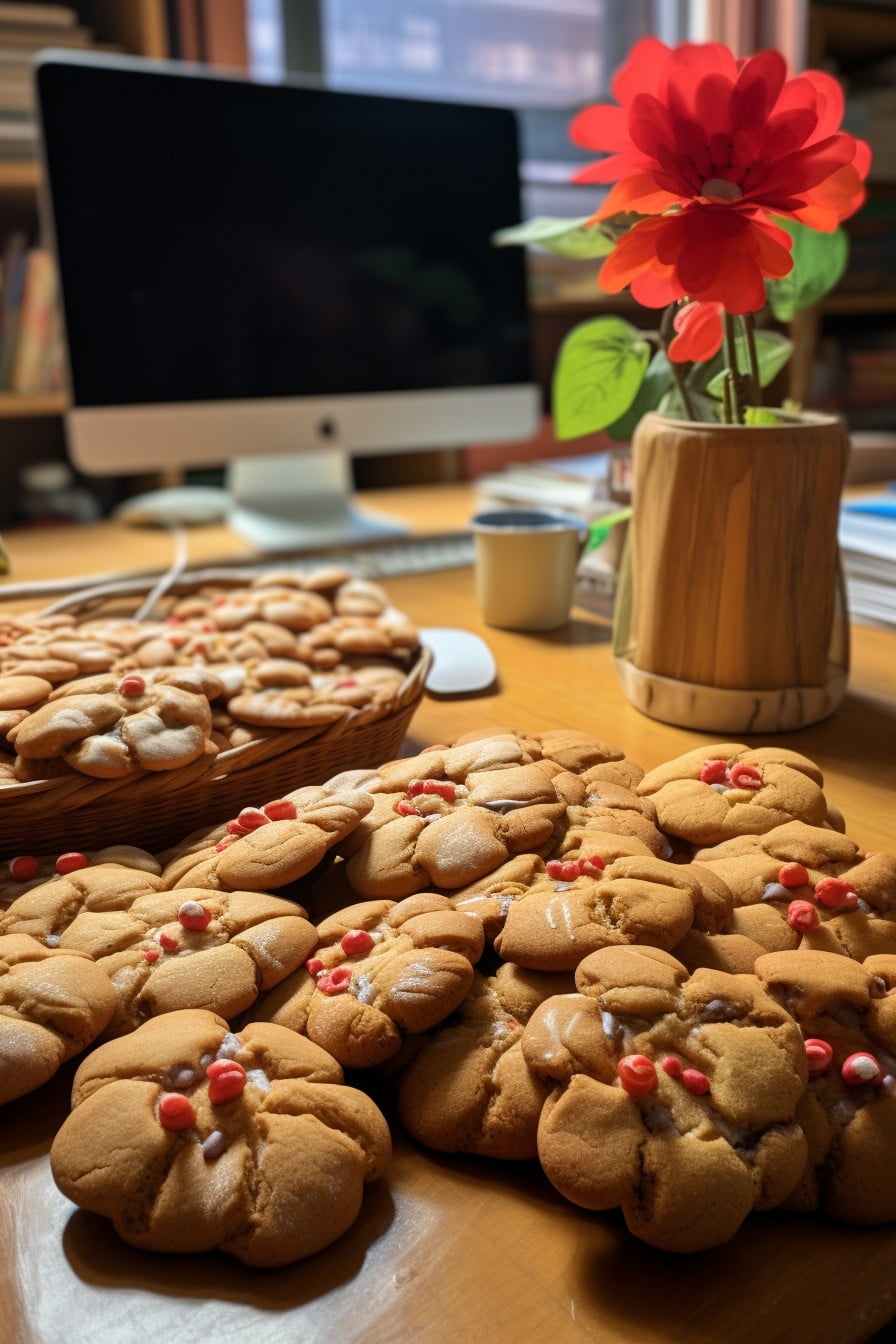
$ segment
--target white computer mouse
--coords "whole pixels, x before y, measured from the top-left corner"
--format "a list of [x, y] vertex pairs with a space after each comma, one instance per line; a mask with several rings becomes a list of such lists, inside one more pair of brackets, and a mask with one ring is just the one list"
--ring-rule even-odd
[[496, 680], [497, 667], [490, 649], [483, 639], [470, 631], [460, 628], [435, 627], [420, 629], [421, 642], [430, 649], [433, 655], [433, 663], [426, 681], [426, 689], [435, 694], [464, 694], [486, 689]]

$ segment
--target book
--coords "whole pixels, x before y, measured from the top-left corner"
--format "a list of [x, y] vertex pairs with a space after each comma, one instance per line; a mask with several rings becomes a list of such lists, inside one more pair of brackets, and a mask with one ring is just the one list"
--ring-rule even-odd
[[35, 246], [27, 251], [22, 288], [21, 300], [11, 361], [8, 387], [14, 392], [27, 393], [49, 390], [47, 362], [50, 349], [56, 334], [57, 280], [55, 261], [50, 251]]
[[54, 27], [75, 26], [78, 22], [78, 13], [73, 7], [55, 4], [15, 3], [2, 0], [0, 4], [0, 26], [9, 24], [16, 25], [32, 25]]
[[847, 598], [850, 617], [856, 622], [887, 627], [896, 626], [896, 486], [891, 486], [888, 490], [846, 501], [841, 509], [838, 533], [841, 557], [847, 588]]
[[217, 68], [243, 71], [248, 70], [249, 64], [246, 0], [199, 0], [199, 28], [204, 61]]
[[27, 238], [24, 231], [16, 230], [8, 236], [3, 254], [2, 267], [2, 288], [0, 292], [0, 390], [9, 387], [9, 375], [14, 349], [26, 260]]

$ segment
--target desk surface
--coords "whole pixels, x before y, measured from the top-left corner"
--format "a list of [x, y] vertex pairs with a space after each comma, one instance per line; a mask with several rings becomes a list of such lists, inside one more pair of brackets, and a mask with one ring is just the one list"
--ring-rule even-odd
[[[0, 1110], [0, 1344], [56, 1344], [62, 1340], [175, 1344], [207, 1338], [370, 1344], [448, 1344], [468, 1333], [505, 1344], [544, 1341], [657, 1344], [661, 1341], [844, 1344], [865, 1339], [896, 1314], [896, 1228], [849, 1228], [786, 1215], [755, 1216], [726, 1247], [693, 1258], [663, 1255], [629, 1238], [617, 1214], [591, 1215], [563, 1202], [533, 1164], [515, 1165], [426, 1154], [399, 1135], [387, 1179], [368, 1189], [361, 1217], [345, 1238], [309, 1261], [280, 1271], [253, 1272], [224, 1257], [171, 1258], [137, 1252], [122, 1244], [105, 1221], [73, 1209], [52, 1184], [46, 1153], [66, 1111], [72, 1064], [47, 1087]], [[708, 738], [645, 719], [623, 698], [613, 670], [608, 625], [578, 610], [565, 630], [537, 637], [486, 628], [474, 612], [471, 570], [389, 580], [393, 601], [421, 624], [465, 625], [485, 636], [499, 664], [500, 684], [482, 698], [424, 701], [413, 722], [408, 751], [479, 728], [572, 726], [610, 739], [648, 768]], [[828, 796], [845, 812], [849, 833], [866, 848], [893, 849], [896, 783], [896, 635], [855, 626], [850, 690], [843, 706], [828, 722], [774, 739], [812, 757], [824, 771]], [[73, 534], [9, 534], [16, 580], [59, 573], [60, 565], [89, 574], [116, 564], [167, 564], [166, 538], [99, 525]], [[454, 526], [469, 514], [469, 492], [449, 487], [368, 497], [389, 512], [403, 511], [422, 528]], [[222, 528], [191, 535], [192, 556], [200, 563], [234, 550]]]

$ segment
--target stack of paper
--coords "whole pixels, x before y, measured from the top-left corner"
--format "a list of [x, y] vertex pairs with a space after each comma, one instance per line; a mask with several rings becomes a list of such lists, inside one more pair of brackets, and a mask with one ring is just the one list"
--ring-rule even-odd
[[839, 540], [847, 586], [850, 617], [857, 622], [882, 627], [896, 627], [896, 485], [885, 492], [848, 501], [841, 510]]

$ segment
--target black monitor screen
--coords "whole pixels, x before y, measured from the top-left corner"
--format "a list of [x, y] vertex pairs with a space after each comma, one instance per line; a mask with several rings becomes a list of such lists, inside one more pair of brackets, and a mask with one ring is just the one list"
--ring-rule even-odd
[[506, 110], [335, 92], [293, 84], [271, 85], [136, 66], [127, 68], [46, 58], [37, 75], [76, 405], [88, 406], [359, 393], [526, 383], [530, 374], [524, 256], [518, 249], [495, 249], [490, 235], [520, 218], [515, 118]]

